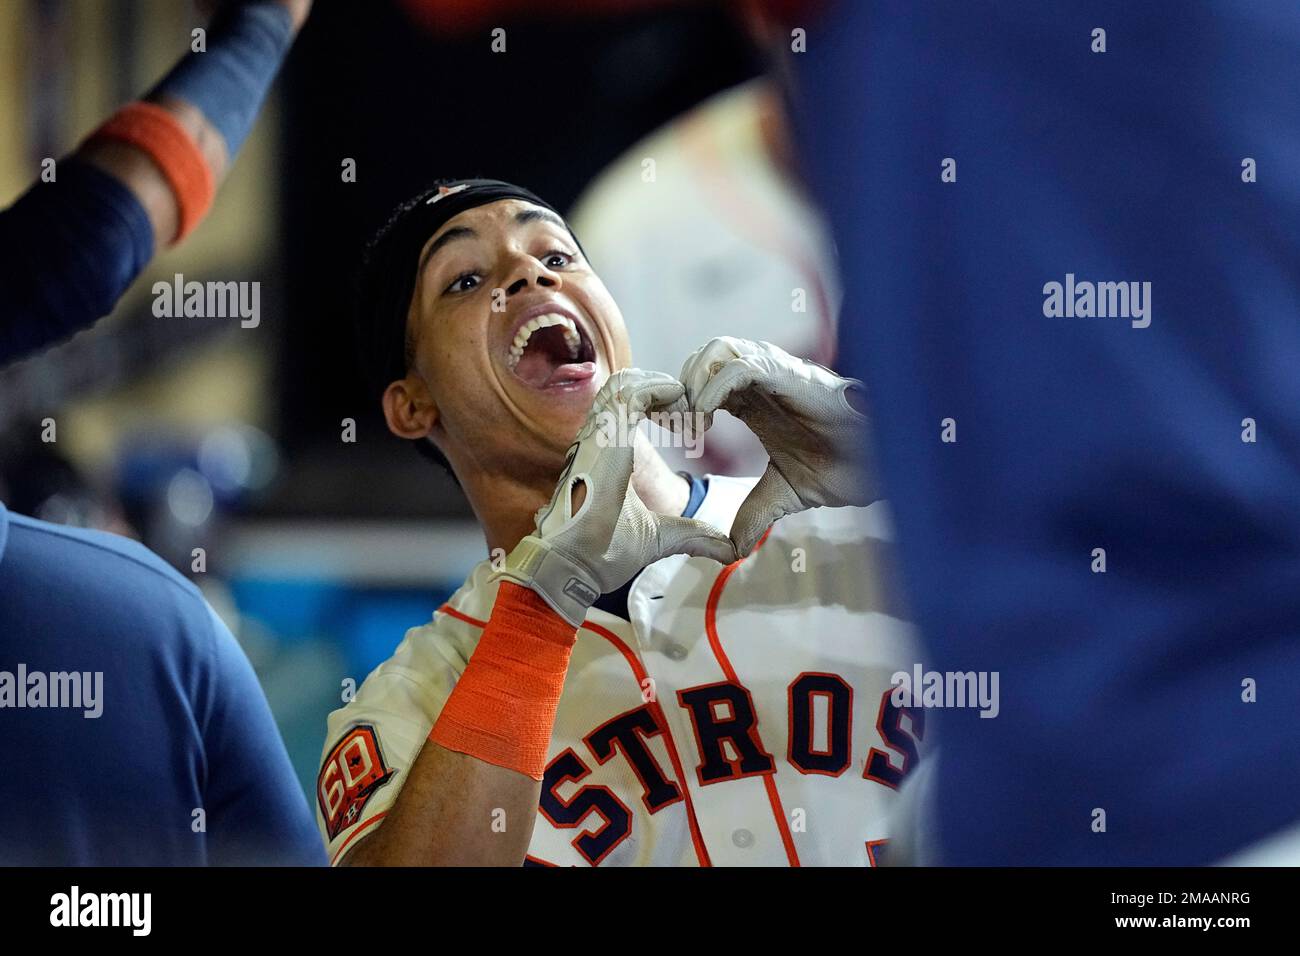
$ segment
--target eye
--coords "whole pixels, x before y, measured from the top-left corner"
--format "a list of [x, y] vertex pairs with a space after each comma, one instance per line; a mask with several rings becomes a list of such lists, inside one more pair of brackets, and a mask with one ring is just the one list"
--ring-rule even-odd
[[553, 250], [542, 256], [542, 261], [548, 268], [553, 269], [563, 268], [572, 263], [575, 258], [573, 254], [560, 250]]
[[478, 286], [480, 280], [477, 274], [472, 272], [465, 272], [455, 278], [449, 286], [444, 290], [444, 294], [470, 291]]

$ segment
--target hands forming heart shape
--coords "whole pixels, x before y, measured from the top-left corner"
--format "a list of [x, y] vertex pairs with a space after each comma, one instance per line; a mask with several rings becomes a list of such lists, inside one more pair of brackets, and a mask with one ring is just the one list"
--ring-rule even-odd
[[[877, 499], [862, 452], [866, 436], [863, 384], [796, 357], [769, 343], [719, 336], [701, 347], [685, 361], [679, 379], [660, 372], [627, 369], [614, 373], [597, 394], [589, 417], [573, 443], [553, 498], [536, 516], [536, 530], [512, 551], [500, 576], [533, 589], [576, 628], [599, 595], [616, 589], [650, 563], [676, 553], [708, 557], [726, 564], [748, 555], [773, 521], [811, 507], [865, 505]], [[766, 449], [770, 464], [739, 508], [728, 536], [696, 519], [650, 512], [631, 485], [635, 442], [612, 445], [599, 439], [602, 425], [612, 414], [633, 426], [652, 413], [682, 413], [668, 420], [701, 419], [706, 430], [720, 408], [745, 422]], [[587, 493], [575, 512], [569, 491], [581, 481]]]

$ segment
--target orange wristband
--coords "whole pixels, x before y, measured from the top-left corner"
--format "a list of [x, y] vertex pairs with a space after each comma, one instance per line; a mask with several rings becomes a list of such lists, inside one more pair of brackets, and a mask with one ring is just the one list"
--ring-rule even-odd
[[443, 747], [542, 780], [557, 708], [577, 631], [532, 590], [503, 580], [490, 618], [464, 672], [449, 697], [428, 738]]
[[210, 208], [215, 194], [215, 180], [197, 143], [170, 112], [155, 104], [138, 101], [122, 107], [89, 137], [89, 141], [112, 140], [128, 143], [148, 154], [159, 168], [169, 185], [177, 203], [179, 226], [173, 242], [178, 242], [192, 231]]

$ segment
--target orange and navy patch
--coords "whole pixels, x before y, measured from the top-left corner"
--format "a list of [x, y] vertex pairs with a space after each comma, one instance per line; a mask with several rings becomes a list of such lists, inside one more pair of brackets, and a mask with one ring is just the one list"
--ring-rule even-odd
[[386, 767], [376, 732], [371, 725], [359, 725], [348, 731], [331, 750], [324, 761], [318, 779], [317, 796], [329, 839], [333, 840], [340, 832], [360, 821], [362, 811], [371, 796], [391, 779], [395, 772]]

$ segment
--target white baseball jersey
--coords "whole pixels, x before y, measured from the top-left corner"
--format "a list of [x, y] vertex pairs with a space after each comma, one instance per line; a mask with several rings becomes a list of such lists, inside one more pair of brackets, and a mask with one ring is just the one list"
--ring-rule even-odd
[[[874, 865], [882, 857], [899, 785], [920, 758], [924, 715], [890, 702], [891, 675], [917, 660], [911, 627], [901, 619], [883, 575], [889, 548], [882, 504], [868, 508], [813, 509], [779, 520], [757, 552], [730, 567], [678, 554], [651, 564], [633, 581], [628, 598], [629, 621], [593, 607], [579, 631], [556, 717], [528, 862], [543, 865]], [[409, 630], [391, 658], [370, 674], [350, 703], [331, 714], [317, 790], [318, 819], [333, 862], [383, 820], [478, 641], [498, 590], [485, 560], [429, 623]], [[712, 476], [696, 517], [726, 531], [754, 480]]]

